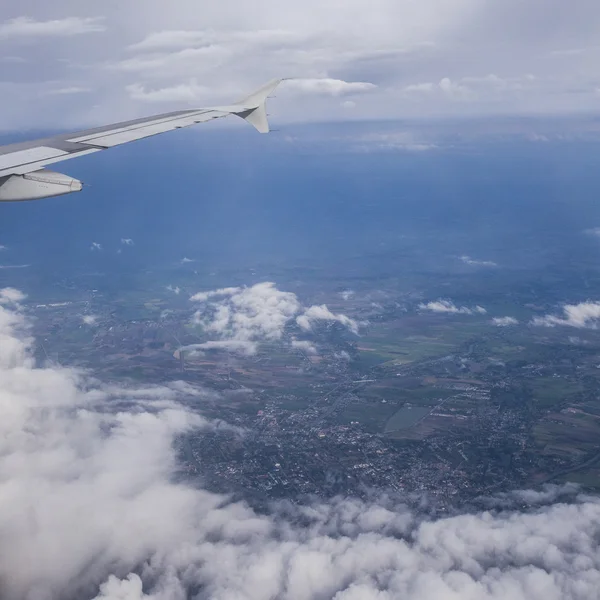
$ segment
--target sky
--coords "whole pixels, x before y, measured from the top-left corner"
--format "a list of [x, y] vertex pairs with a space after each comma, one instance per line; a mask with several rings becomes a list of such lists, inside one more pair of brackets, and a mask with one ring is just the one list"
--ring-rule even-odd
[[148, 0], [142, 4], [133, 0], [107, 0], [101, 3], [84, 0], [4, 0], [0, 24], [0, 90], [3, 100], [0, 129], [63, 128], [102, 123], [178, 108], [231, 102], [274, 76], [296, 78], [283, 84], [271, 109], [279, 122], [510, 114], [546, 115], [596, 112], [600, 101], [600, 43], [600, 5], [594, 0], [503, 0], [334, 0], [296, 3], [261, 0], [251, 3], [234, 0], [207, 3], [194, 0], [172, 0], [166, 9], [164, 1]]

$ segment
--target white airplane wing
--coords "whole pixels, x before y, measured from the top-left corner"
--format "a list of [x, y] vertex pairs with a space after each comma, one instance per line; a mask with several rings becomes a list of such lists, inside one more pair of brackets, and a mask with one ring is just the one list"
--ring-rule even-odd
[[233, 114], [242, 117], [262, 133], [268, 133], [269, 129], [266, 110], [266, 99], [283, 79], [274, 79], [244, 99], [227, 106], [177, 111], [58, 136], [0, 147], [0, 201], [14, 201], [31, 200], [60, 195], [82, 190], [82, 183], [68, 176], [45, 169], [47, 165], [82, 156], [169, 131], [220, 118]]

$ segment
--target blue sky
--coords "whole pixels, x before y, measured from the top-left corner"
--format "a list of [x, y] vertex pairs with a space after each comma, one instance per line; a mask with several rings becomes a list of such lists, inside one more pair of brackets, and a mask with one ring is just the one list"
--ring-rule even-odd
[[0, 90], [3, 100], [0, 129], [7, 130], [26, 127], [65, 128], [105, 122], [186, 106], [228, 101], [274, 76], [298, 77], [281, 88], [275, 110], [281, 121], [515, 114], [547, 115], [596, 111], [600, 101], [599, 46], [600, 5], [593, 0], [504, 0], [380, 0], [308, 1], [300, 3], [261, 0], [251, 3], [235, 0], [207, 3], [194, 0], [172, 0], [167, 7], [158, 0], [137, 1], [131, 0], [96, 2], [89, 0], [4, 0], [0, 28]]

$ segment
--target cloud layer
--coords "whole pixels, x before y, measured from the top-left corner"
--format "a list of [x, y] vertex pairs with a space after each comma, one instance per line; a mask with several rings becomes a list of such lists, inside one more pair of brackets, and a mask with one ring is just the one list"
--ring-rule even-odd
[[[175, 600], [187, 598], [245, 598], [252, 600], [331, 598], [338, 600], [468, 598], [480, 600], [534, 600], [595, 598], [600, 587], [600, 558], [596, 550], [600, 531], [600, 501], [584, 495], [561, 504], [557, 488], [542, 493], [528, 492], [483, 500], [489, 510], [437, 519], [428, 518], [401, 502], [384, 496], [372, 501], [343, 498], [300, 505], [274, 504], [267, 514], [258, 514], [244, 504], [172, 480], [178, 466], [172, 443], [182, 432], [213, 427], [210, 422], [184, 408], [178, 401], [203, 395], [207, 392], [177, 381], [161, 388], [126, 389], [104, 385], [70, 369], [34, 364], [27, 322], [15, 303], [25, 300], [16, 289], [0, 292], [0, 531], [0, 595], [7, 600], [42, 598], [46, 600]], [[515, 503], [534, 505], [527, 513], [514, 510]]]
[[[117, 121], [147, 112], [147, 101], [175, 106], [190, 102], [227, 103], [274, 76], [298, 78], [282, 88], [273, 116], [281, 121], [359, 118], [381, 119], [448, 115], [580, 113], [597, 109], [598, 100], [596, 67], [600, 54], [597, 40], [600, 6], [591, 0], [578, 0], [576, 8], [558, 0], [484, 2], [473, 0], [376, 0], [368, 6], [361, 0], [333, 4], [309, 0], [302, 5], [283, 6], [271, 0], [259, 0], [251, 5], [235, 0], [227, 0], [202, 7], [194, 0], [173, 0], [167, 11], [162, 1], [148, 0], [141, 12], [134, 3], [99, 4], [88, 1], [57, 0], [50, 11], [44, 2], [4, 1], [0, 35], [6, 71], [2, 86], [6, 96], [0, 127], [65, 126]], [[40, 95], [51, 89], [91, 89], [94, 103], [84, 94], [44, 95], [44, 110], [40, 110]]]

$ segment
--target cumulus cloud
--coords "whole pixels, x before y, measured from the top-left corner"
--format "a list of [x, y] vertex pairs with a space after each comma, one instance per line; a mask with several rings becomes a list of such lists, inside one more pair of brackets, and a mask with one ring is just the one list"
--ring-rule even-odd
[[134, 243], [133, 239], [129, 238], [121, 238], [121, 243], [122, 245], [133, 246], [134, 244]]
[[190, 263], [195, 262], [195, 259], [191, 259], [187, 257], [185, 257], [180, 260], [181, 264], [186, 264]]
[[0, 39], [28, 38], [34, 40], [45, 37], [58, 37], [78, 35], [105, 31], [106, 27], [103, 23], [103, 19], [99, 17], [69, 17], [55, 20], [41, 21], [28, 17], [22, 16], [0, 23]]
[[179, 295], [181, 290], [180, 289], [178, 286], [175, 286], [175, 287], [170, 284], [165, 288], [169, 291], [172, 292], [177, 295]]
[[17, 289], [13, 288], [4, 288], [0, 290], [0, 304], [5, 305], [16, 305], [23, 301], [27, 297], [24, 293]]
[[271, 282], [265, 282], [249, 287], [229, 287], [195, 294], [190, 300], [202, 304], [193, 319], [194, 323], [200, 326], [207, 335], [213, 335], [222, 340], [249, 342], [276, 341], [282, 339], [286, 326], [295, 319], [298, 326], [309, 332], [318, 321], [338, 322], [354, 333], [358, 333], [358, 324], [345, 315], [332, 313], [325, 305], [319, 306], [304, 307], [294, 293], [281, 291]]
[[573, 305], [563, 305], [563, 316], [549, 315], [541, 317], [535, 317], [532, 321], [532, 325], [549, 327], [560, 326], [569, 326], [579, 328], [585, 328], [596, 329], [600, 321], [600, 302], [589, 301]]
[[96, 324], [98, 319], [99, 318], [95, 315], [84, 315], [82, 318], [82, 322], [87, 325], [91, 326]]
[[[84, 375], [67, 368], [35, 366], [25, 318], [18, 311], [0, 305], [0, 504], [0, 595], [7, 600], [42, 598], [49, 600], [147, 600], [245, 598], [249, 600], [331, 598], [338, 600], [447, 598], [569, 600], [596, 597], [600, 581], [600, 558], [596, 550], [600, 531], [600, 501], [594, 497], [563, 493], [557, 488], [480, 500], [486, 509], [437, 519], [426, 517], [404, 503], [383, 495], [371, 502], [345, 497], [299, 505], [280, 503], [259, 515], [242, 502], [176, 482], [177, 462], [173, 441], [191, 428], [200, 430], [216, 426], [178, 404], [179, 398], [204, 396], [205, 392], [181, 381], [163, 387], [123, 388], [86, 380]], [[515, 509], [516, 502], [532, 507], [523, 513]], [[116, 400], [120, 409], [111, 413], [110, 406]]]
[[296, 319], [297, 324], [303, 329], [309, 331], [312, 329], [315, 324], [321, 321], [338, 322], [346, 327], [355, 334], [358, 334], [358, 323], [354, 320], [342, 314], [335, 314], [328, 309], [326, 305], [318, 306], [314, 305], [305, 310], [303, 314], [299, 315]]
[[307, 354], [314, 355], [318, 354], [317, 349], [313, 343], [307, 340], [298, 340], [294, 338], [291, 341], [291, 347], [294, 349], [299, 350]]
[[440, 300], [427, 303], [422, 303], [417, 307], [421, 310], [425, 310], [438, 313], [463, 314], [473, 315], [474, 314], [485, 314], [487, 313], [486, 309], [478, 305], [471, 308], [463, 306], [458, 308], [452, 301], [441, 299]]
[[519, 323], [517, 319], [509, 316], [503, 317], [496, 317], [492, 318], [492, 324], [501, 327], [516, 325]]
[[480, 260], [474, 259], [466, 255], [458, 257], [462, 262], [470, 266], [493, 267], [498, 267], [497, 263], [492, 261]]
[[92, 242], [90, 249], [92, 251], [100, 251], [103, 249], [101, 244], [96, 242]]
[[348, 82], [343, 80], [328, 78], [308, 78], [300, 79], [290, 79], [286, 84], [287, 89], [296, 90], [304, 93], [313, 94], [321, 94], [335, 96], [340, 96], [367, 92], [375, 89], [377, 85], [367, 82]]

